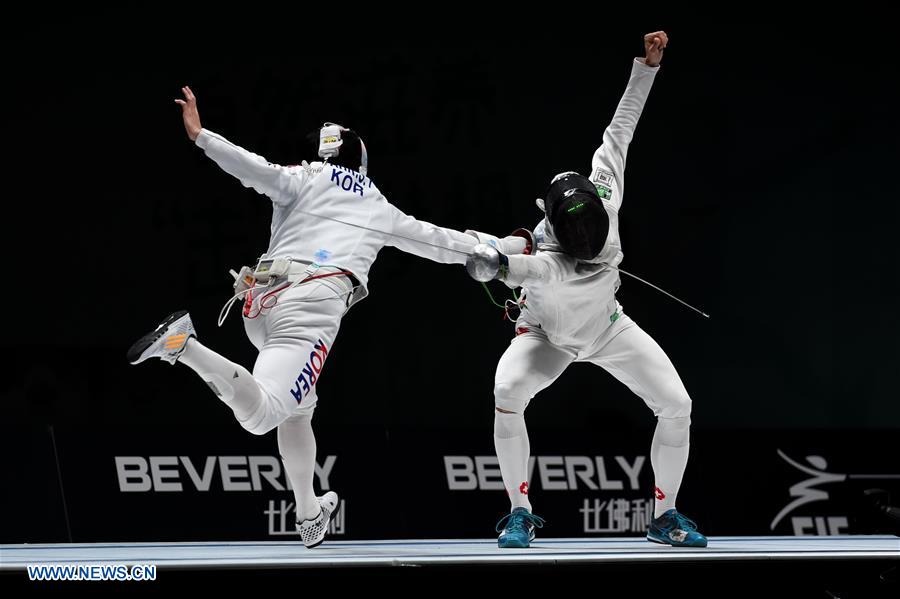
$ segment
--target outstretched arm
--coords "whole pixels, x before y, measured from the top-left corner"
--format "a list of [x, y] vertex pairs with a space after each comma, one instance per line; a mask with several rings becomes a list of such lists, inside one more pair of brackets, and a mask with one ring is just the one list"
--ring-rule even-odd
[[482, 243], [489, 244], [507, 254], [527, 253], [531, 251], [534, 243], [531, 233], [523, 229], [517, 230], [507, 237], [501, 238], [472, 230], [461, 232], [422, 221], [404, 213], [388, 202], [390, 213], [391, 231], [393, 235], [386, 238], [386, 244], [401, 250], [433, 261], [450, 264], [464, 264], [475, 245]]
[[306, 172], [301, 169], [291, 170], [285, 167], [270, 163], [264, 158], [231, 143], [223, 137], [202, 128], [196, 98], [190, 88], [186, 86], [181, 89], [185, 99], [174, 100], [181, 106], [183, 121], [188, 137], [204, 150], [206, 154], [226, 172], [239, 179], [243, 185], [269, 197], [277, 204], [288, 204], [298, 196]]
[[663, 52], [668, 43], [668, 38], [665, 32], [660, 31], [644, 35], [645, 58], [635, 58], [628, 84], [610, 123], [604, 132], [602, 144], [593, 154], [591, 180], [597, 185], [601, 185], [611, 189], [614, 179], [619, 188], [619, 193], [615, 194], [616, 209], [621, 202], [623, 180], [627, 151], [662, 59]]
[[506, 255], [487, 244], [478, 244], [466, 261], [467, 272], [476, 280], [484, 282], [493, 279], [502, 280], [510, 289], [535, 283], [548, 284], [576, 280], [590, 276], [606, 267], [606, 265], [582, 262], [562, 252], [540, 252], [534, 255]]
[[386, 237], [386, 245], [392, 246], [405, 252], [438, 262], [448, 264], [465, 264], [467, 256], [478, 242], [476, 237], [451, 229], [438, 226], [415, 218], [406, 214], [391, 204], [388, 204], [390, 212], [391, 236]]

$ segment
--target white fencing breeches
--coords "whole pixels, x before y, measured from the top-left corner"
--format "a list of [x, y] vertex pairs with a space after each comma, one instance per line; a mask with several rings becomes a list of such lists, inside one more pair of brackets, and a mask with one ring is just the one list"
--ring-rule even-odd
[[261, 435], [273, 429], [291, 416], [301, 414], [311, 415], [317, 401], [316, 384], [321, 375], [347, 303], [347, 293], [351, 286], [342, 276], [305, 283], [268, 297], [261, 291], [253, 299], [248, 312], [244, 317], [245, 329], [250, 340], [260, 351], [251, 373], [194, 340], [189, 341], [179, 361], [197, 371], [224, 403], [230, 406], [241, 425], [250, 432]]
[[526, 477], [530, 449], [523, 414], [530, 400], [539, 392], [552, 384], [573, 361], [585, 361], [601, 366], [640, 397], [658, 418], [650, 455], [655, 477], [656, 516], [673, 507], [687, 461], [689, 446], [691, 400], [672, 362], [656, 342], [626, 315], [622, 314], [589, 348], [560, 347], [552, 343], [541, 329], [524, 323], [516, 329], [521, 332], [513, 340], [499, 361], [495, 377], [495, 445], [503, 479], [513, 507], [530, 507]]
[[495, 400], [497, 407], [513, 412], [522, 412], [527, 404], [538, 392], [552, 384], [573, 361], [588, 362], [601, 366], [640, 397], [658, 417], [671, 419], [689, 417], [691, 409], [691, 400], [672, 362], [658, 344], [626, 315], [622, 314], [590, 348], [559, 347], [551, 342], [540, 328], [527, 326], [527, 331], [514, 338], [498, 363], [495, 378]]
[[245, 330], [250, 340], [259, 350], [252, 373], [266, 398], [244, 426], [250, 430], [269, 431], [294, 414], [311, 414], [317, 402], [316, 384], [321, 375], [330, 350], [338, 332], [342, 315], [346, 309], [348, 284], [342, 276], [302, 284], [279, 295], [277, 303], [271, 308], [263, 308], [259, 315], [261, 295], [253, 300], [249, 315], [244, 317]]

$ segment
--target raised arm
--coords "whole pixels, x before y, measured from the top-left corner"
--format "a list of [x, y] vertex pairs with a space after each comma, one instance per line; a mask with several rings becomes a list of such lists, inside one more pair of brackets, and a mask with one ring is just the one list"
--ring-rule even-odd
[[182, 108], [183, 121], [188, 137], [204, 150], [206, 154], [227, 173], [239, 179], [243, 185], [269, 197], [276, 204], [287, 204], [297, 198], [306, 173], [303, 169], [292, 169], [271, 163], [261, 156], [248, 151], [230, 142], [221, 136], [202, 128], [200, 121], [196, 98], [188, 86], [181, 88], [185, 98], [175, 100]]
[[[621, 191], [628, 147], [632, 140], [635, 130], [659, 67], [663, 52], [669, 41], [665, 32], [660, 31], [644, 36], [645, 58], [635, 58], [628, 84], [610, 123], [604, 132], [602, 143], [593, 155], [591, 179], [595, 184], [611, 187], [610, 177], [614, 178]], [[616, 196], [620, 203], [622, 196], [621, 192]]]

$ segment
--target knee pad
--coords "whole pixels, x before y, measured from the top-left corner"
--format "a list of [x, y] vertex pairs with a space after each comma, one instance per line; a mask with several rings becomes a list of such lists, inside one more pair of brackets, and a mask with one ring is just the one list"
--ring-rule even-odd
[[288, 418], [284, 420], [282, 424], [287, 425], [298, 424], [305, 420], [311, 420], [315, 409], [315, 405], [296, 409]]
[[657, 425], [656, 436], [661, 444], [674, 447], [683, 447], [689, 443], [690, 433], [690, 417], [667, 418], [659, 416]]
[[274, 429], [287, 420], [292, 415], [284, 413], [278, 400], [268, 393], [263, 393], [263, 399], [255, 412], [244, 420], [239, 420], [241, 426], [254, 435], [263, 435]]
[[271, 417], [266, 415], [266, 405], [262, 405], [256, 414], [245, 420], [239, 422], [243, 428], [252, 434], [257, 435], [264, 435], [278, 426], [279, 422]]
[[679, 389], [677, 392], [673, 392], [667, 399], [668, 400], [661, 408], [658, 413], [659, 417], [670, 419], [689, 418], [691, 414], [692, 405], [692, 401], [688, 395]]
[[503, 382], [496, 382], [494, 388], [495, 406], [509, 412], [522, 414], [530, 401], [530, 398], [520, 384]]

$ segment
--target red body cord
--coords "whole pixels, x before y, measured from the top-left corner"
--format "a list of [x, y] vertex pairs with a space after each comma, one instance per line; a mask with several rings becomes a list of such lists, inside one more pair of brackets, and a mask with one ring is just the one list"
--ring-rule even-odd
[[[264, 309], [269, 309], [273, 307], [277, 304], [277, 296], [271, 305], [265, 305], [264, 303], [267, 298], [283, 290], [292, 285], [292, 283], [285, 283], [285, 284], [267, 293], [259, 298], [259, 310], [254, 314], [250, 314], [253, 301], [252, 296], [252, 289], [248, 292], [244, 307], [243, 314], [247, 318], [252, 319], [256, 318], [261, 314]], [[298, 285], [314, 280], [319, 279], [342, 275], [353, 276], [349, 271], [340, 271], [336, 272], [310, 276], [301, 281]]]

